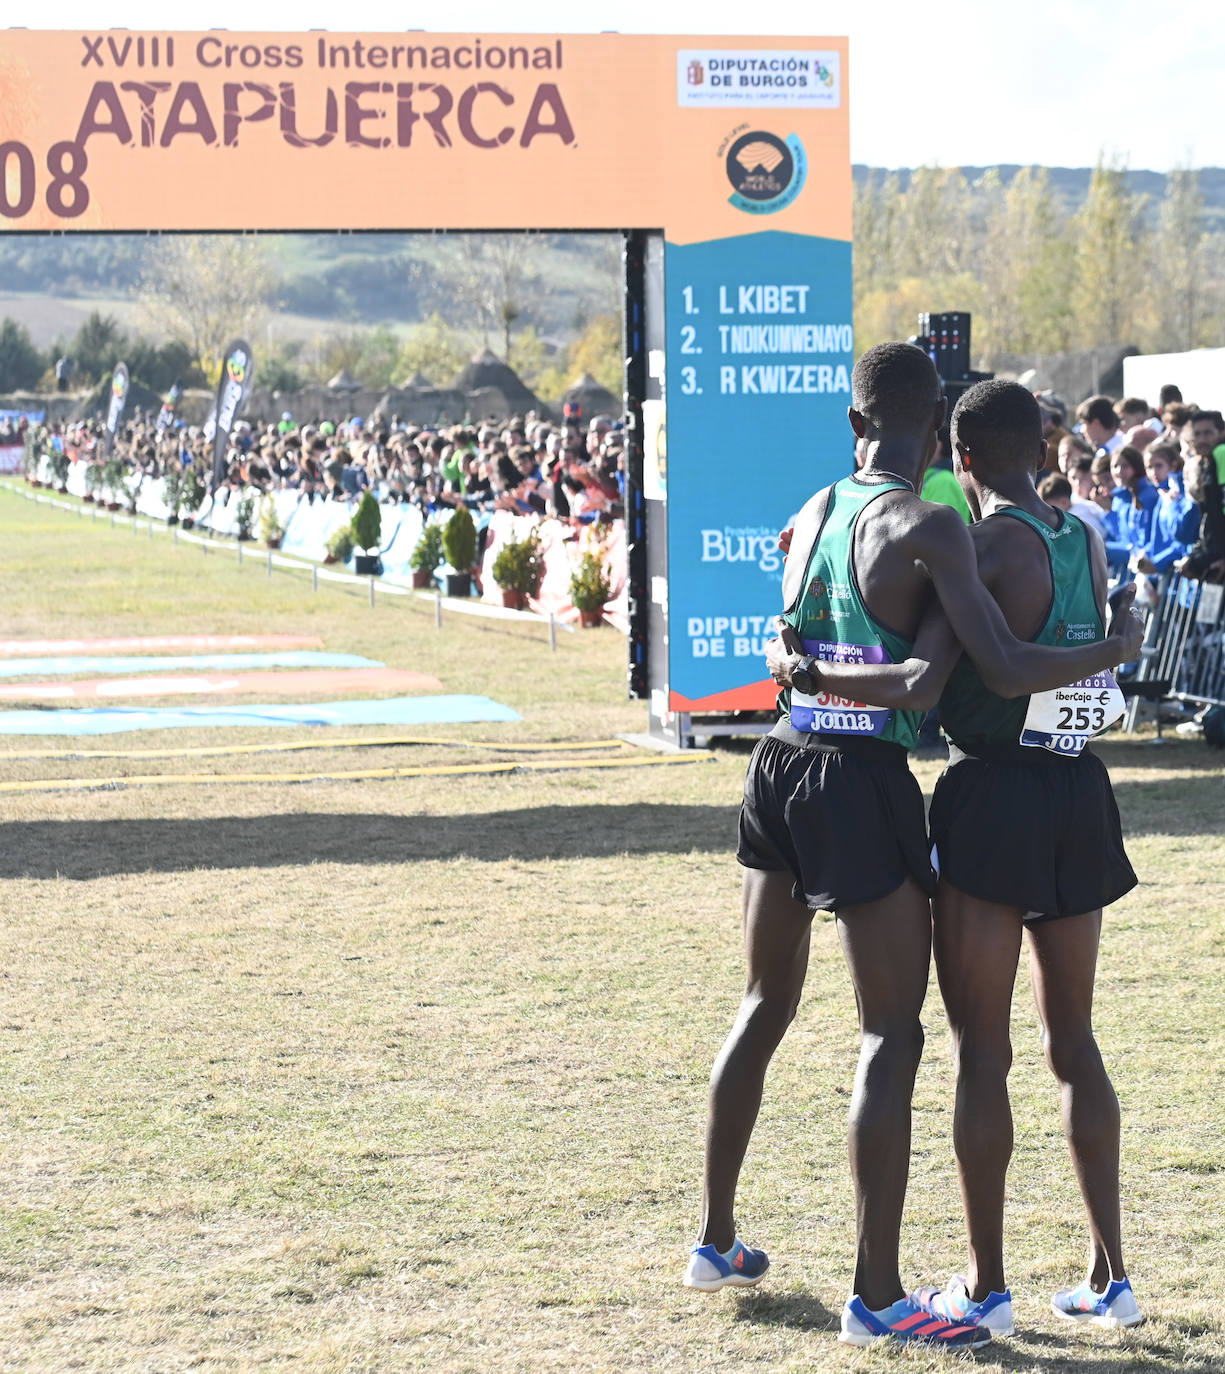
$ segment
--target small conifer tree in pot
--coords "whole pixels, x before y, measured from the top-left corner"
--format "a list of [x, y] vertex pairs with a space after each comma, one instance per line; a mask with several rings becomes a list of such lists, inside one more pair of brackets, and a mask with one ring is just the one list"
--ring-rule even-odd
[[352, 527], [355, 546], [362, 551], [354, 556], [354, 572], [361, 576], [377, 576], [381, 571], [381, 561], [379, 555], [381, 532], [381, 512], [377, 500], [371, 491], [366, 490], [361, 497], [352, 521]]
[[471, 514], [464, 505], [457, 507], [443, 528], [442, 539], [449, 569], [444, 575], [444, 590], [448, 596], [466, 597], [471, 595], [471, 571], [476, 551], [476, 533]]

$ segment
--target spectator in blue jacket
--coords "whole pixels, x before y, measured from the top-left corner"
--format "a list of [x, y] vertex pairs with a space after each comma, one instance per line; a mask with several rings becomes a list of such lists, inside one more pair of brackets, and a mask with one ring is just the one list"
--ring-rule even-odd
[[1125, 572], [1133, 551], [1143, 552], [1148, 545], [1153, 519], [1153, 513], [1159, 499], [1157, 490], [1145, 475], [1143, 456], [1136, 450], [1125, 445], [1110, 455], [1110, 467], [1115, 486], [1112, 498], [1112, 512], [1115, 518], [1115, 534], [1107, 543], [1107, 553], [1112, 570], [1120, 574]]
[[1159, 499], [1154, 511], [1149, 539], [1143, 552], [1132, 556], [1132, 567], [1136, 571], [1144, 573], [1169, 574], [1175, 563], [1186, 557], [1198, 536], [1200, 521], [1200, 508], [1183, 493], [1180, 486], [1173, 480], [1171, 464], [1179, 458], [1178, 450], [1171, 446], [1159, 444], [1150, 447], [1145, 454], [1145, 467], [1149, 479], [1159, 493]]

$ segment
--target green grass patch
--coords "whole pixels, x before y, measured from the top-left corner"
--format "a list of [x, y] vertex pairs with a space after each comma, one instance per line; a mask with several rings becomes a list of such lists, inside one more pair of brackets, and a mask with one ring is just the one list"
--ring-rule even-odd
[[[854, 1229], [843, 1127], [856, 1049], [854, 1006], [831, 922], [818, 918], [805, 1003], [773, 1066], [740, 1197], [744, 1234], [770, 1249], [776, 1267], [760, 1291], [703, 1298], [678, 1285], [697, 1215], [707, 1072], [741, 993], [735, 822], [746, 749], [728, 745], [704, 768], [353, 783], [227, 786], [228, 759], [203, 760], [217, 786], [1, 796], [0, 1053], [0, 1347], [11, 1370], [601, 1371], [946, 1368], [951, 1359], [838, 1347], [833, 1336], [848, 1282]], [[1125, 1246], [1148, 1326], [1126, 1334], [1064, 1329], [1046, 1309], [1050, 1291], [1080, 1274], [1085, 1228], [1022, 964], [1014, 1007], [1016, 1152], [1010, 1178], [1006, 1234], [1020, 1334], [975, 1361], [982, 1368], [1063, 1374], [1224, 1369], [1225, 1110], [1215, 1083], [1224, 1048], [1220, 913], [1225, 905], [1225, 802], [1220, 755], [1193, 743], [1110, 740], [1100, 747], [1114, 776], [1140, 886], [1107, 915], [1099, 977], [1098, 1030], [1124, 1109]], [[589, 739], [643, 726], [642, 707], [624, 702], [624, 641], [610, 631], [563, 637], [554, 655], [539, 632], [471, 622], [435, 629], [429, 607], [364, 600], [302, 580], [0, 495], [2, 637], [277, 630], [318, 634], [329, 647], [437, 674], [448, 691], [483, 690], [524, 714], [521, 725], [473, 727], [477, 739]], [[915, 1149], [901, 1260], [907, 1281], [938, 1281], [965, 1262], [951, 1144], [951, 1068], [934, 981], [916, 1097]], [[48, 764], [4, 758], [39, 741], [0, 738], [0, 778], [47, 775]], [[174, 732], [183, 744], [312, 737], [311, 732]], [[928, 789], [940, 765], [926, 758], [915, 769]], [[277, 756], [256, 756], [241, 771], [279, 767]]]

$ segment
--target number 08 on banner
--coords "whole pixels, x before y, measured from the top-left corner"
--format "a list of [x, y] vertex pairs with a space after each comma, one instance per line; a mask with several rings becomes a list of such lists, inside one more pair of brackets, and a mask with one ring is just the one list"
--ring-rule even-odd
[[52, 144], [46, 154], [45, 176], [41, 176], [33, 152], [23, 143], [10, 139], [0, 144], [0, 217], [19, 220], [29, 214], [41, 192], [47, 208], [52, 214], [65, 219], [73, 219], [83, 214], [90, 202], [89, 190], [83, 178], [88, 167], [88, 158], [84, 147], [68, 140]]

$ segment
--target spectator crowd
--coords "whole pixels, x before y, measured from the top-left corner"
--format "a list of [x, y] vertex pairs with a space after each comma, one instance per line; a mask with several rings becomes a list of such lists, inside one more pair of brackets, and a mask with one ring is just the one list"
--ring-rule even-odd
[[[243, 489], [297, 491], [303, 501], [352, 501], [371, 490], [380, 502], [414, 504], [425, 514], [467, 506], [478, 521], [498, 509], [584, 523], [605, 522], [623, 515], [625, 490], [624, 432], [620, 422], [598, 415], [584, 425], [572, 415], [557, 424], [533, 412], [500, 424], [465, 424], [429, 430], [401, 423], [398, 417], [298, 423], [288, 411], [276, 423], [237, 422], [226, 454], [224, 476], [213, 491], [213, 440], [202, 430], [136, 412], [117, 434], [111, 455], [131, 474], [157, 480], [173, 469], [193, 469], [216, 503], [226, 504]], [[99, 420], [47, 426], [36, 438], [37, 447], [67, 452], [74, 461], [101, 464], [105, 456], [105, 429]]]
[[[1225, 514], [1221, 497], [1225, 481], [1225, 423], [1220, 412], [1185, 403], [1177, 386], [1162, 386], [1157, 408], [1138, 397], [1115, 400], [1100, 394], [1083, 401], [1072, 416], [1063, 401], [1051, 391], [1037, 392], [1047, 446], [1046, 470], [1039, 475], [1038, 492], [1050, 504], [1072, 512], [1093, 526], [1104, 539], [1113, 583], [1182, 573], [1202, 580], [1221, 581], [1225, 576]], [[924, 496], [958, 506], [961, 494], [951, 480], [947, 429], [942, 436], [942, 453], [924, 485]], [[970, 510], [959, 504], [967, 521]]]
[[[369, 490], [382, 502], [414, 504], [426, 515], [467, 505], [480, 526], [497, 510], [582, 523], [607, 522], [623, 516], [626, 478], [623, 427], [609, 416], [596, 416], [585, 424], [571, 414], [558, 423], [534, 412], [504, 422], [422, 428], [402, 423], [398, 417], [298, 423], [288, 411], [275, 423], [238, 422], [226, 454], [224, 477], [213, 492], [212, 438], [202, 429], [177, 423], [164, 407], [161, 415], [134, 413], [117, 434], [111, 458], [146, 479], [192, 468], [216, 503], [227, 504], [243, 489], [297, 491], [302, 501], [353, 501]], [[1044, 499], [1083, 518], [1102, 534], [1115, 583], [1178, 572], [1209, 581], [1225, 581], [1225, 423], [1220, 412], [1185, 403], [1177, 386], [1164, 386], [1155, 408], [1142, 398], [1095, 396], [1082, 402], [1073, 413], [1053, 391], [1037, 392], [1047, 444], [1047, 468], [1037, 484]], [[68, 453], [75, 462], [103, 463], [105, 428], [95, 420], [46, 426], [36, 437], [36, 447]], [[970, 518], [952, 474], [946, 429], [940, 454], [924, 485], [923, 496], [956, 505]], [[0, 442], [22, 442], [26, 424], [2, 420]]]

